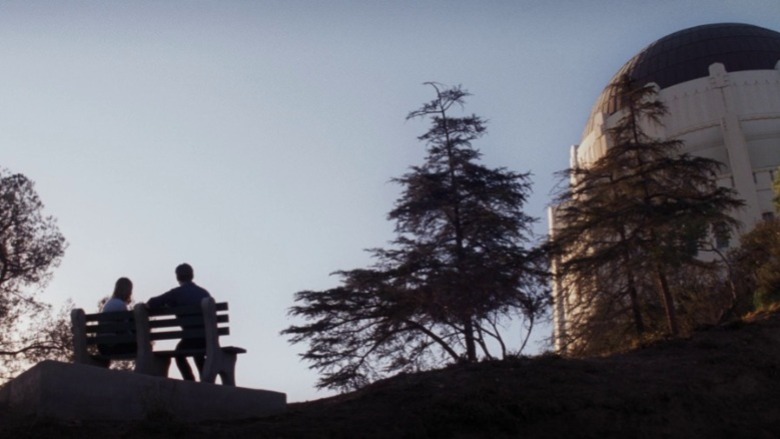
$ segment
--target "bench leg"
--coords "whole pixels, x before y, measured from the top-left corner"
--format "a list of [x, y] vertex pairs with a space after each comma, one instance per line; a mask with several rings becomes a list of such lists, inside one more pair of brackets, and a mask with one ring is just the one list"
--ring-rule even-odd
[[228, 386], [235, 386], [235, 367], [237, 360], [237, 353], [224, 353], [223, 356], [223, 365], [222, 369], [219, 374], [221, 380], [223, 385]]
[[200, 382], [214, 384], [219, 370], [218, 358], [211, 358], [207, 357], [203, 368], [201, 372], [200, 378]]
[[237, 360], [237, 354], [230, 352], [222, 352], [213, 358], [206, 358], [206, 362], [201, 377], [201, 382], [215, 384], [217, 376], [219, 376], [223, 385], [230, 386], [235, 386], [235, 367]]

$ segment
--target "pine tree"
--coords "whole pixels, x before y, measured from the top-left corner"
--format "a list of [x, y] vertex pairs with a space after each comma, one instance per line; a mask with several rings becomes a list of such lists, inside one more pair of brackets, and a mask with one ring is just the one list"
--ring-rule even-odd
[[340, 271], [343, 286], [322, 292], [304, 291], [296, 294], [296, 301], [303, 304], [291, 308], [291, 314], [309, 319], [309, 324], [291, 327], [282, 332], [292, 336], [292, 342], [309, 341], [309, 350], [302, 356], [323, 374], [320, 387], [354, 388], [390, 372], [425, 369], [444, 362], [477, 361], [481, 356], [493, 357], [488, 339], [496, 341], [503, 357], [510, 353], [500, 331], [501, 324], [519, 315], [532, 324], [544, 311], [549, 295], [546, 283], [546, 257], [540, 249], [529, 249], [533, 219], [521, 211], [531, 189], [529, 174], [487, 168], [479, 163], [481, 153], [472, 147], [472, 142], [486, 134], [484, 121], [476, 116], [452, 117], [453, 107], [463, 106], [468, 93], [459, 87], [444, 89], [431, 82], [437, 97], [408, 115], [408, 119], [429, 118], [432, 127], [418, 139], [427, 144], [427, 156], [424, 162], [394, 181], [405, 188], [387, 218], [395, 222], [396, 237], [391, 248], [370, 250], [377, 262], [372, 268]]
[[653, 288], [657, 291], [669, 335], [677, 335], [680, 331], [676, 310], [674, 285], [669, 280], [676, 272], [687, 266], [715, 268], [697, 258], [714, 234], [728, 235], [737, 225], [728, 213], [742, 205], [733, 190], [716, 186], [716, 176], [723, 164], [717, 161], [680, 152], [682, 142], [674, 139], [657, 139], [648, 134], [648, 127], [660, 124], [667, 109], [657, 98], [653, 85], [640, 86], [626, 74], [610, 85], [619, 103], [619, 119], [607, 132], [609, 143], [605, 154], [592, 164], [567, 170], [564, 174], [572, 183], [557, 199], [557, 224], [552, 243], [561, 256], [559, 270], [583, 307], [595, 302], [615, 314], [600, 315], [582, 311], [579, 324], [584, 328], [593, 321], [619, 319], [630, 320], [639, 338], [656, 319], [648, 305], [653, 299], [646, 293]]

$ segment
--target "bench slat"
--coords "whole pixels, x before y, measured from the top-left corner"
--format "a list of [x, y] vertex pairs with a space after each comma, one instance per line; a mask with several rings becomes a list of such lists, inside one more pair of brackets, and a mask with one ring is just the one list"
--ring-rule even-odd
[[99, 325], [90, 325], [86, 326], [85, 331], [88, 336], [100, 333], [108, 334], [112, 333], [116, 333], [135, 332], [135, 322], [115, 322], [113, 323], [103, 323]]
[[[197, 355], [205, 353], [205, 349], [186, 349], [182, 350], [176, 350], [158, 351], [154, 351], [154, 355], [161, 356], [175, 357], [176, 356], [188, 356]], [[248, 352], [244, 348], [229, 346], [225, 347], [221, 347], [221, 350], [227, 352], [237, 354], [242, 354]]]
[[90, 314], [86, 314], [85, 317], [86, 322], [101, 322], [124, 321], [132, 321], [134, 317], [133, 311], [119, 311], [117, 312], [111, 312]]
[[87, 337], [86, 341], [88, 345], [105, 344], [136, 343], [136, 336], [133, 334], [102, 334], [95, 336]]
[[[174, 314], [178, 315], [197, 314], [201, 314], [201, 308], [199, 303], [194, 305], [190, 305], [178, 307], [167, 307], [151, 309], [148, 310], [149, 316], [152, 317], [160, 315], [165, 315]], [[222, 302], [220, 303], [216, 303], [216, 311], [221, 312], [228, 311], [228, 306], [227, 302]]]
[[91, 355], [92, 358], [99, 360], [136, 360], [136, 353], [124, 353], [122, 354], [112, 354], [108, 356], [105, 356], [101, 354]]
[[[150, 328], [180, 327], [185, 326], [203, 326], [203, 319], [202, 315], [193, 315], [191, 316], [150, 320]], [[217, 323], [228, 323], [229, 319], [228, 315], [217, 315]]]
[[[150, 338], [152, 341], [177, 339], [188, 338], [201, 338], [205, 337], [205, 330], [201, 328], [194, 328], [190, 329], [174, 331], [168, 331], [150, 332]], [[218, 335], [222, 336], [231, 334], [228, 327], [222, 327], [217, 329]]]

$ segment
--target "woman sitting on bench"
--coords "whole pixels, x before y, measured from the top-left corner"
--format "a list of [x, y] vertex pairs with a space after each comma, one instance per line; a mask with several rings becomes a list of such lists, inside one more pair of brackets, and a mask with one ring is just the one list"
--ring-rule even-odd
[[[103, 305], [101, 312], [105, 313], [118, 312], [124, 312], [128, 311], [128, 305], [131, 300], [133, 285], [130, 279], [124, 277], [117, 279], [112, 297]], [[110, 355], [135, 353], [137, 349], [136, 343], [121, 343], [117, 344], [98, 344], [98, 351], [103, 355]]]

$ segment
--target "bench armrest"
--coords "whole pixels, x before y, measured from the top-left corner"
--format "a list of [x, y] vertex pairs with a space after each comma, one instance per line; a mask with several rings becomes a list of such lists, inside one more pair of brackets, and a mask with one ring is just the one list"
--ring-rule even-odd
[[85, 312], [81, 309], [71, 309], [71, 327], [73, 338], [74, 362], [82, 364], [89, 364], [90, 358], [87, 348], [86, 341], [86, 323]]
[[201, 304], [205, 334], [206, 354], [206, 358], [213, 358], [218, 355], [220, 349], [219, 338], [216, 315], [216, 305], [214, 299], [210, 297], [202, 299]]
[[167, 377], [170, 359], [165, 359], [155, 356], [153, 352], [151, 339], [148, 309], [144, 303], [140, 303], [135, 305], [133, 310], [136, 329], [136, 337], [137, 349], [135, 369], [136, 372], [150, 375]]

